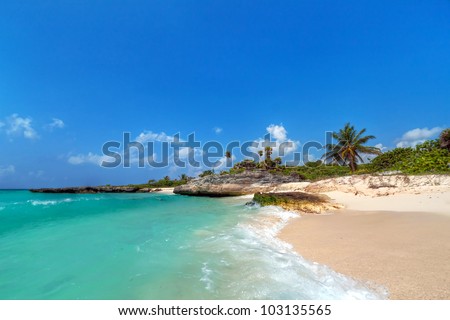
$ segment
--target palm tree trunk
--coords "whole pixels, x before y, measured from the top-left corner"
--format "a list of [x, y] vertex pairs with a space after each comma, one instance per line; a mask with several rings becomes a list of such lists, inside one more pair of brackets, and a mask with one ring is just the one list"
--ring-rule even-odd
[[349, 164], [352, 174], [353, 173], [356, 171], [356, 164], [354, 159], [350, 159]]

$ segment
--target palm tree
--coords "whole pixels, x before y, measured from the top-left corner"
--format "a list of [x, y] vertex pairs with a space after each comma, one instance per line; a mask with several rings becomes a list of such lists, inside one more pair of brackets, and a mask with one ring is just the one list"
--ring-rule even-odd
[[271, 160], [271, 156], [272, 152], [273, 152], [271, 147], [270, 146], [266, 146], [265, 149], [265, 159], [267, 160]]
[[274, 162], [277, 167], [281, 165], [282, 161], [281, 157], [276, 157], [273, 162]]
[[263, 163], [265, 168], [265, 169], [269, 169], [273, 167], [274, 165], [273, 161], [272, 161], [271, 157], [273, 150], [270, 146], [266, 146], [264, 150], [265, 152], [265, 159]]
[[327, 144], [326, 147], [327, 150], [323, 157], [326, 160], [337, 163], [341, 165], [349, 165], [351, 171], [354, 172], [357, 168], [357, 161], [365, 162], [359, 154], [373, 154], [377, 155], [381, 154], [381, 150], [378, 148], [364, 145], [370, 140], [375, 139], [374, 135], [362, 136], [366, 132], [365, 128], [358, 132], [356, 131], [354, 127], [347, 123], [344, 128], [339, 130], [339, 132], [333, 132], [332, 137], [339, 142], [336, 144]]

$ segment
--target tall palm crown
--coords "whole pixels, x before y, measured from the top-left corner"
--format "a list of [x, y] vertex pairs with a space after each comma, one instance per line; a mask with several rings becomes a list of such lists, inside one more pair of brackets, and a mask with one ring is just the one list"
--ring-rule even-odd
[[358, 161], [364, 162], [360, 154], [373, 154], [377, 155], [381, 154], [381, 150], [378, 148], [364, 145], [370, 140], [375, 139], [375, 136], [371, 135], [363, 136], [366, 131], [365, 128], [357, 132], [354, 127], [347, 123], [344, 128], [332, 134], [333, 139], [339, 141], [335, 144], [327, 144], [326, 147], [327, 150], [323, 157], [329, 161], [336, 162], [342, 165], [348, 165], [353, 173], [356, 170]]
[[270, 160], [271, 158], [271, 157], [273, 150], [270, 146], [266, 146], [265, 149], [265, 154], [266, 160]]

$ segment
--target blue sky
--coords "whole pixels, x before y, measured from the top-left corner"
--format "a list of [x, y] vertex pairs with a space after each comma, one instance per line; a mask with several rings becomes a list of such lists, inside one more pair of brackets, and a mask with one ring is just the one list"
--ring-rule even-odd
[[276, 131], [280, 139], [291, 140], [298, 146], [309, 140], [323, 140], [324, 131], [340, 129], [347, 121], [377, 137], [374, 143], [390, 148], [436, 137], [440, 130], [450, 125], [450, 1], [351, 1], [169, 1], [37, 1], [1, 1], [0, 22], [0, 188], [137, 183], [169, 174], [174, 177], [185, 171], [174, 168], [124, 168], [106, 169], [98, 166], [102, 145], [109, 140], [121, 141], [123, 131], [135, 138], [142, 134], [152, 137], [171, 136], [179, 132], [184, 139], [193, 131], [199, 141], [216, 140], [224, 144], [233, 140], [247, 141], [260, 139], [269, 130]]

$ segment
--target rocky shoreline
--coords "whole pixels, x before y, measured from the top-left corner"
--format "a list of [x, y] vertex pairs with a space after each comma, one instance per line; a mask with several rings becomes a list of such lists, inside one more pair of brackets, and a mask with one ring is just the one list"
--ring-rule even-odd
[[124, 186], [98, 186], [96, 187], [84, 186], [82, 187], [75, 187], [53, 188], [48, 188], [30, 189], [31, 192], [36, 193], [70, 193], [84, 194], [107, 193], [145, 193], [163, 191], [159, 188], [143, 188]]
[[[173, 193], [182, 195], [195, 196], [222, 197], [249, 195], [260, 193], [294, 193], [301, 192], [309, 194], [316, 194], [334, 191], [339, 191], [356, 195], [364, 195], [377, 197], [391, 195], [401, 192], [414, 193], [431, 188], [450, 186], [450, 175], [424, 175], [420, 176], [394, 175], [368, 175], [348, 176], [325, 179], [313, 182], [304, 181], [300, 176], [275, 174], [262, 170], [256, 170], [233, 174], [212, 175], [201, 178], [194, 179], [183, 185], [174, 188]], [[80, 187], [49, 188], [30, 189], [31, 192], [40, 193], [146, 193], [166, 191], [173, 188], [156, 188], [133, 186], [84, 186]]]

